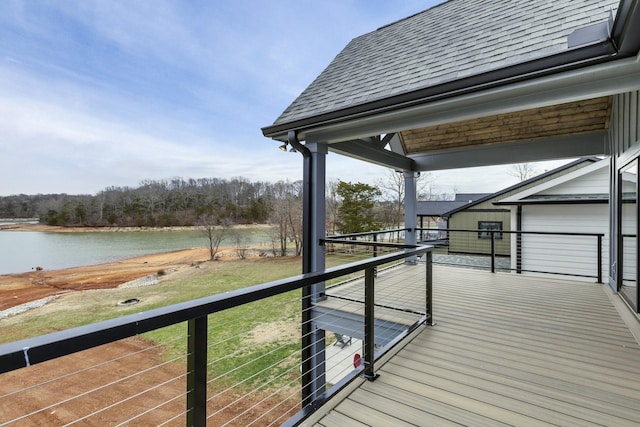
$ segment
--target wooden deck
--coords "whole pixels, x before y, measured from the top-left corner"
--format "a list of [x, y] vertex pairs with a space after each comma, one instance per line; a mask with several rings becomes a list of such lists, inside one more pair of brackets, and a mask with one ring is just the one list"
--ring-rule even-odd
[[[434, 327], [420, 327], [395, 354], [375, 366], [380, 376], [374, 383], [359, 379], [348, 389], [333, 399], [305, 424], [318, 426], [483, 425], [640, 426], [640, 347], [634, 335], [639, 336], [637, 319], [620, 307], [619, 297], [611, 295], [600, 285], [443, 267], [435, 266], [434, 274]], [[405, 283], [424, 279], [424, 269], [406, 266]]]

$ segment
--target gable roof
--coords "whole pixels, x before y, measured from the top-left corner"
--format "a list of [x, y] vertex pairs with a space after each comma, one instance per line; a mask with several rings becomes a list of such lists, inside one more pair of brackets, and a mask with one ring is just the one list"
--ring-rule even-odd
[[[608, 188], [609, 180], [608, 171], [602, 170], [609, 167], [609, 162], [603, 159], [595, 163], [532, 187], [526, 189], [496, 202], [493, 204], [500, 205], [539, 204], [562, 203], [572, 203], [581, 202], [585, 203], [604, 202], [608, 202], [609, 198]], [[557, 191], [579, 180], [585, 180], [589, 175], [602, 182], [601, 186], [590, 183], [585, 191], [578, 193], [562, 191]]]
[[446, 214], [450, 211], [464, 206], [474, 201], [490, 195], [489, 193], [461, 193], [455, 195], [455, 200], [437, 201], [417, 201], [417, 216], [442, 216]]
[[410, 103], [466, 88], [483, 86], [499, 80], [522, 78], [529, 72], [578, 63], [588, 58], [600, 61], [613, 58], [617, 52], [609, 36], [609, 20], [618, 5], [618, 0], [543, 0], [529, 1], [451, 0], [427, 10], [355, 38], [276, 120], [273, 125], [263, 128], [263, 133], [274, 138], [290, 130], [392, 106], [406, 106]]
[[448, 212], [454, 209], [456, 209], [468, 204], [470, 202], [454, 201], [418, 201], [416, 211], [418, 216], [428, 216], [439, 217], [443, 216]]
[[586, 165], [600, 161], [600, 159], [596, 157], [589, 157], [587, 158], [581, 158], [544, 173], [537, 176], [514, 185], [487, 196], [448, 212], [446, 216], [449, 216], [479, 204], [517, 190], [522, 188], [523, 189], [530, 186], [535, 183], [551, 176], [572, 168], [579, 165], [584, 164]]

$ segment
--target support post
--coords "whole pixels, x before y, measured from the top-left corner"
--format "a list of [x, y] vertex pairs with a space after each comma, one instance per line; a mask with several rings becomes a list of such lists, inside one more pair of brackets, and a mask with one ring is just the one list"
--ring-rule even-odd
[[363, 344], [364, 362], [364, 371], [362, 376], [369, 381], [374, 381], [378, 376], [374, 370], [375, 348], [375, 313], [374, 309], [375, 299], [375, 292], [374, 288], [375, 282], [375, 275], [374, 268], [367, 268], [365, 271], [365, 287], [364, 328], [364, 340]]
[[[416, 182], [418, 175], [416, 172], [404, 172], [405, 191], [404, 204], [405, 212], [404, 219], [406, 231], [405, 232], [405, 244], [412, 245], [416, 245], [416, 234], [417, 212], [417, 197]], [[417, 257], [415, 256], [406, 258], [405, 263], [413, 264], [417, 264]]]
[[[325, 144], [307, 143], [304, 147], [303, 186], [303, 273], [317, 272], [325, 270], [325, 251], [321, 241], [325, 236], [325, 193], [326, 155], [328, 151]], [[302, 288], [302, 301], [301, 305], [302, 313], [301, 325], [302, 333], [302, 407], [306, 406], [321, 395], [326, 388], [325, 331], [317, 328], [313, 318], [313, 304], [325, 298], [325, 283], [319, 283]]]
[[207, 316], [188, 320], [188, 333], [187, 380], [187, 426], [206, 426], [207, 377]]

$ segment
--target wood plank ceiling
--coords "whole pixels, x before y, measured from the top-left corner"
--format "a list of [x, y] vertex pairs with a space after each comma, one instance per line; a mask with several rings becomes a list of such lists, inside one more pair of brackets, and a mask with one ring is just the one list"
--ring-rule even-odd
[[483, 146], [528, 140], [545, 139], [559, 136], [581, 134], [608, 129], [610, 120], [612, 98], [608, 96], [538, 108], [462, 121], [418, 129], [401, 131], [400, 138], [407, 155], [475, 146]]

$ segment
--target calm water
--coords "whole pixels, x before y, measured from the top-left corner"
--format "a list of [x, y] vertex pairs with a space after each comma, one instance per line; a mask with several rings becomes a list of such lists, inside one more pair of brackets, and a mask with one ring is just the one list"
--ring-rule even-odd
[[[208, 239], [199, 231], [104, 232], [66, 233], [0, 231], [0, 274], [20, 273], [30, 271], [39, 266], [47, 270], [103, 263], [143, 255], [197, 247], [208, 247]], [[267, 241], [265, 229], [240, 229], [248, 242], [254, 245]], [[233, 246], [235, 239], [228, 238], [221, 244]]]

